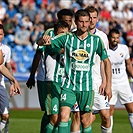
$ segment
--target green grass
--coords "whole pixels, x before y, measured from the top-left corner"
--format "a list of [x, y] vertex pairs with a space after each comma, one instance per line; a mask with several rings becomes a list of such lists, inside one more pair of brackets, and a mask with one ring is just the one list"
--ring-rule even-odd
[[[43, 114], [43, 112], [39, 110], [11, 110], [10, 113], [10, 120], [9, 133], [39, 133], [41, 118]], [[128, 119], [127, 112], [124, 110], [115, 110], [114, 119], [114, 124], [113, 133], [131, 133], [131, 128]], [[93, 130], [93, 133], [101, 133], [100, 124], [100, 118], [98, 114], [96, 120], [93, 124], [92, 126]]]

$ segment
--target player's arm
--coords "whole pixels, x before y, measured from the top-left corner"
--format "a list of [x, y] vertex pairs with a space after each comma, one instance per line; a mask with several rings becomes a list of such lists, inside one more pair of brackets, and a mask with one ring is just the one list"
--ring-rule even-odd
[[[43, 37], [43, 41], [44, 43], [43, 44], [44, 46], [51, 45], [52, 48], [64, 48], [65, 42], [66, 44], [67, 37], [67, 33], [62, 33], [52, 38], [48, 35], [44, 35]], [[42, 46], [41, 42], [40, 44], [38, 43], [39, 46]]]
[[127, 70], [132, 78], [133, 78], [133, 69], [132, 64], [130, 58], [126, 60], [125, 61]]
[[1, 45], [0, 47], [0, 65], [3, 64], [4, 60], [2, 50]]
[[107, 58], [103, 60], [105, 70], [106, 82], [105, 95], [106, 99], [108, 96], [108, 100], [109, 102], [112, 96], [111, 83], [112, 85], [112, 77], [111, 64], [109, 58]]
[[[8, 69], [12, 76], [13, 74], [12, 68], [10, 62], [9, 62], [5, 64], [6, 68]], [[12, 81], [10, 79], [9, 81], [12, 86]]]
[[18, 82], [9, 71], [4, 65], [0, 65], [0, 70], [1, 74], [5, 76], [7, 78], [13, 82], [13, 86], [11, 90], [10, 88], [10, 95], [13, 96], [17, 94], [21, 94], [20, 86]]
[[50, 46], [46, 46], [46, 51], [49, 55], [62, 54], [64, 53], [64, 48], [53, 48]]
[[101, 74], [102, 82], [99, 88], [99, 93], [102, 95], [104, 95], [104, 91], [106, 87], [106, 77], [105, 72], [104, 65], [103, 61], [101, 61], [100, 66], [100, 70]]
[[101, 59], [102, 61], [103, 59], [105, 73], [106, 81], [105, 96], [106, 99], [108, 97], [109, 102], [112, 96], [111, 83], [112, 85], [112, 73], [111, 64], [107, 54], [107, 50], [106, 50], [102, 41], [101, 42], [101, 38], [98, 43], [98, 47], [97, 52], [99, 55]]
[[31, 89], [33, 85], [34, 87], [35, 85], [35, 74], [40, 61], [42, 53], [42, 51], [38, 50], [37, 49], [33, 59], [31, 70], [30, 75], [27, 82], [26, 83], [27, 87]]

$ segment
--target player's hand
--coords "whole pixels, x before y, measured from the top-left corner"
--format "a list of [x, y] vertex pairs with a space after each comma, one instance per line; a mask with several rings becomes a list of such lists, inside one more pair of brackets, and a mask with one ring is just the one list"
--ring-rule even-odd
[[112, 96], [112, 91], [110, 87], [106, 87], [105, 89], [104, 96], [105, 94], [105, 99], [109, 98], [108, 99], [108, 103], [109, 102]]
[[35, 88], [35, 79], [30, 77], [26, 83], [27, 87], [31, 89], [32, 89], [33, 85]]
[[50, 45], [50, 38], [52, 38], [48, 35], [44, 35], [43, 38], [43, 42], [45, 46], [48, 45]]
[[20, 94], [21, 95], [20, 85], [19, 84], [17, 80], [15, 80], [15, 81], [10, 87], [10, 94], [11, 98], [12, 96]]
[[62, 48], [60, 52], [60, 54], [64, 54], [64, 48]]
[[99, 93], [100, 95], [104, 95], [105, 90], [106, 86], [106, 83], [102, 83], [99, 88]]

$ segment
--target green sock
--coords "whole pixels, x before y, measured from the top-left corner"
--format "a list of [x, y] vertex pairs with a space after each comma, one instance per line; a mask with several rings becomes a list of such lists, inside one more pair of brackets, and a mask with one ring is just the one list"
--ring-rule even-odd
[[81, 123], [80, 125], [80, 129], [81, 133], [82, 133], [83, 130], [82, 125]]
[[54, 126], [50, 123], [44, 128], [43, 133], [52, 133], [54, 128]]
[[59, 133], [64, 133], [65, 130], [65, 133], [70, 133], [68, 126], [68, 122], [60, 122], [59, 127]]
[[48, 116], [44, 114], [41, 121], [41, 126], [40, 133], [43, 133], [44, 128], [49, 124], [49, 116]]
[[90, 126], [88, 127], [83, 129], [83, 133], [92, 133], [92, 127]]

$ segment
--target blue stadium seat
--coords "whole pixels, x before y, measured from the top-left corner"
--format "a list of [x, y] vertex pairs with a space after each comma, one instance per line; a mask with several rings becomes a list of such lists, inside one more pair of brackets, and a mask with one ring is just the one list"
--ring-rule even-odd
[[23, 46], [20, 45], [16, 45], [13, 50], [13, 51], [18, 52], [23, 52]]
[[17, 68], [17, 72], [20, 73], [24, 73], [28, 72], [26, 68], [25, 68], [23, 63], [21, 62], [17, 62], [19, 63], [16, 63]]

